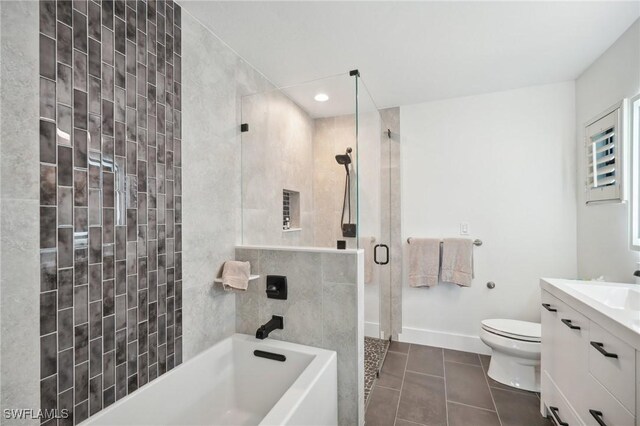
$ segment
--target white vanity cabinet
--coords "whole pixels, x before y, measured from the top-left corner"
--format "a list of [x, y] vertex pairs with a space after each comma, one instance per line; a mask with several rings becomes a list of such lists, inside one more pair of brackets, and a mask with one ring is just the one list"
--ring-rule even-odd
[[[640, 334], [632, 329], [621, 327], [615, 319], [610, 317], [608, 310], [597, 305], [604, 305], [602, 297], [585, 296], [571, 287], [559, 285], [565, 283], [579, 283], [572, 280], [541, 280], [542, 294], [541, 321], [542, 325], [541, 372], [541, 408], [543, 415], [552, 417], [559, 426], [573, 425], [616, 426], [640, 426], [637, 416], [640, 382], [640, 348], [634, 346], [640, 344]], [[631, 326], [635, 320], [640, 328], [640, 311], [630, 313]]]

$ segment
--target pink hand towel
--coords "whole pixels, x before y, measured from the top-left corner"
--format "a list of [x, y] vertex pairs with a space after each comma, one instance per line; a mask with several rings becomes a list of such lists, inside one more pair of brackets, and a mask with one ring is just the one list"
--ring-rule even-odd
[[224, 265], [222, 275], [222, 282], [224, 289], [228, 291], [237, 290], [246, 291], [248, 287], [250, 272], [250, 262], [232, 261], [227, 261]]
[[440, 255], [440, 239], [416, 238], [412, 238], [409, 247], [409, 283], [411, 287], [434, 287], [438, 282]]
[[441, 281], [448, 282], [467, 287], [471, 285], [473, 276], [473, 243], [471, 239], [466, 239], [452, 238], [443, 240], [443, 249], [442, 262]]

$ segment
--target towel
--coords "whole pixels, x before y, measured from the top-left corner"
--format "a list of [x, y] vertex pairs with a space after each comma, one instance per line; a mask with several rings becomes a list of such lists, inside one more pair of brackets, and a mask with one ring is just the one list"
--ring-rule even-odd
[[360, 242], [360, 247], [364, 249], [364, 280], [365, 284], [373, 282], [374, 268], [374, 249], [375, 237], [361, 237]]
[[434, 287], [438, 282], [440, 255], [440, 239], [412, 238], [409, 247], [409, 283], [411, 287]]
[[222, 275], [222, 282], [224, 289], [228, 291], [237, 290], [246, 291], [248, 287], [250, 272], [250, 262], [232, 261], [227, 261], [224, 265]]
[[452, 238], [443, 240], [442, 270], [440, 279], [444, 282], [448, 282], [467, 287], [471, 285], [473, 274], [473, 242], [469, 239], [462, 239]]

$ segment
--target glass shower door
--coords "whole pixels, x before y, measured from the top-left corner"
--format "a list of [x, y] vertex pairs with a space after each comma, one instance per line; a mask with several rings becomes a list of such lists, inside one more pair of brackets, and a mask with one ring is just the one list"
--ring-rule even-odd
[[364, 249], [365, 261], [364, 281], [365, 353], [365, 400], [369, 396], [371, 388], [381, 368], [388, 347], [391, 328], [390, 319], [390, 291], [391, 275], [389, 246], [391, 237], [390, 204], [390, 144], [388, 130], [370, 94], [361, 78], [356, 75], [357, 106], [356, 119], [357, 192], [358, 230], [358, 247]]

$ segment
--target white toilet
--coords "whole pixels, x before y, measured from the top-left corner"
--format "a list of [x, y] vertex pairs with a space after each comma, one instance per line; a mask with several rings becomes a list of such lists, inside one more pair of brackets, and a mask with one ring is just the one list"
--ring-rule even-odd
[[483, 342], [493, 349], [488, 372], [488, 376], [496, 381], [506, 385], [525, 390], [539, 392], [540, 388], [541, 327], [539, 323], [507, 319], [488, 319], [481, 322], [482, 326], [480, 337]]

